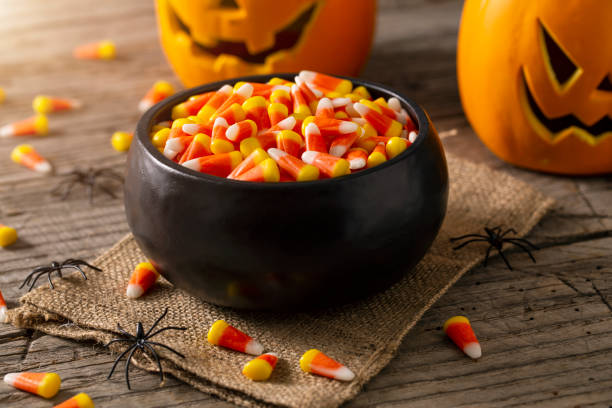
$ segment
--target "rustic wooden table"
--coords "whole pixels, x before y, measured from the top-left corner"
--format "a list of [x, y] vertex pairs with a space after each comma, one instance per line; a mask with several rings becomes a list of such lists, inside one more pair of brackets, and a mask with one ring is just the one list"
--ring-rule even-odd
[[[489, 153], [472, 132], [462, 113], [455, 78], [455, 45], [461, 5], [455, 0], [381, 0], [377, 34], [372, 54], [363, 76], [395, 87], [426, 107], [439, 130], [458, 129], [457, 135], [448, 135], [443, 142], [447, 151], [510, 173], [558, 199], [554, 208], [528, 237], [540, 246], [535, 266], [523, 253], [510, 253], [515, 270], [509, 271], [497, 256], [486, 268], [479, 267], [464, 276], [423, 318], [405, 339], [395, 359], [347, 406], [580, 406], [610, 406], [612, 398], [612, 177], [571, 178], [534, 173], [508, 166]], [[132, 130], [138, 118], [137, 102], [154, 80], [174, 78], [158, 46], [152, 1], [3, 0], [0, 9], [0, 86], [6, 89], [7, 101], [0, 106], [1, 124], [30, 114], [32, 97], [39, 93], [73, 96], [86, 102], [81, 111], [52, 116], [50, 137], [33, 141], [38, 149], [53, 162], [59, 174], [80, 166], [110, 166], [121, 171], [126, 156], [112, 150], [108, 141], [113, 130]], [[17, 227], [21, 238], [16, 245], [0, 251], [0, 286], [11, 308], [24, 291], [17, 287], [33, 266], [68, 257], [94, 258], [128, 232], [121, 201], [98, 196], [91, 207], [83, 189], [76, 189], [66, 203], [50, 196], [50, 189], [61, 177], [41, 177], [14, 164], [8, 159], [14, 140], [0, 140], [0, 222]], [[105, 380], [114, 358], [98, 345], [78, 343], [0, 324], [0, 373], [33, 369], [61, 372], [65, 381], [56, 403], [81, 390], [90, 394], [98, 407], [230, 406], [171, 378], [159, 389], [156, 375], [135, 371], [132, 378], [138, 389], [130, 393], [121, 378]], [[464, 357], [445, 340], [439, 325], [453, 314], [467, 314], [473, 322], [484, 349], [484, 357], [476, 363]], [[112, 62], [76, 61], [70, 57], [74, 45], [107, 38], [116, 40], [120, 56]], [[0, 406], [50, 407], [51, 403], [0, 385]], [[105, 218], [106, 225], [101, 227], [91, 220]]]

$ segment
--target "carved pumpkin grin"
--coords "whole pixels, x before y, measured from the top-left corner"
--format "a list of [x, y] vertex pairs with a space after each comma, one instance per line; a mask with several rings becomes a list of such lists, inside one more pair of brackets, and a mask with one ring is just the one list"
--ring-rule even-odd
[[312, 19], [315, 14], [318, 4], [313, 4], [300, 14], [291, 22], [286, 27], [275, 33], [274, 43], [271, 47], [256, 53], [252, 53], [249, 51], [246, 43], [242, 41], [230, 41], [217, 38], [215, 46], [208, 46], [199, 42], [191, 35], [191, 31], [187, 25], [178, 17], [177, 13], [171, 10], [173, 18], [175, 19], [180, 30], [184, 31], [191, 39], [195, 47], [201, 52], [207, 53], [214, 56], [219, 56], [223, 54], [236, 56], [244, 61], [249, 63], [264, 64], [269, 56], [280, 51], [293, 49], [298, 43], [302, 35], [306, 30], [308, 24]]

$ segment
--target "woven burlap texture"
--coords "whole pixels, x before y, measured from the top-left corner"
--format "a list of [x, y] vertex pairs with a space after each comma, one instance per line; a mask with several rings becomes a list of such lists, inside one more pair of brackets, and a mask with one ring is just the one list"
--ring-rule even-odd
[[[128, 235], [94, 262], [103, 272], [89, 272], [87, 282], [75, 275], [57, 281], [55, 290], [42, 286], [20, 298], [22, 306], [10, 312], [10, 321], [17, 326], [34, 328], [50, 334], [80, 340], [93, 340], [103, 343], [116, 336], [116, 323], [133, 332], [138, 321], [142, 321], [146, 329], [167, 306], [170, 312], [161, 324], [188, 327], [186, 332], [165, 331], [155, 339], [187, 355], [184, 360], [160, 348], [165, 371], [203, 391], [244, 406], [279, 405], [293, 407], [334, 407], [355, 396], [366, 382], [388, 364], [407, 332], [430, 306], [463, 274], [483, 258], [483, 245], [472, 245], [456, 252], [449, 241], [450, 237], [482, 231], [483, 226], [505, 225], [514, 227], [520, 236], [526, 234], [544, 214], [552, 201], [523, 183], [503, 173], [449, 156], [450, 189], [448, 210], [441, 232], [422, 261], [399, 282], [387, 290], [358, 302], [315, 312], [286, 313], [241, 312], [208, 304], [192, 297], [163, 280], [150, 293], [138, 300], [130, 300], [125, 295], [126, 283], [136, 263], [145, 260], [132, 237]], [[206, 340], [207, 330], [216, 319], [224, 319], [260, 341], [267, 350], [279, 354], [279, 361], [270, 381], [254, 383], [241, 375], [241, 367], [253, 357], [209, 345]], [[298, 363], [300, 356], [309, 348], [318, 348], [345, 364], [356, 373], [356, 379], [348, 383], [330, 380], [301, 372]], [[136, 364], [155, 372], [156, 368], [148, 357], [139, 355]]]

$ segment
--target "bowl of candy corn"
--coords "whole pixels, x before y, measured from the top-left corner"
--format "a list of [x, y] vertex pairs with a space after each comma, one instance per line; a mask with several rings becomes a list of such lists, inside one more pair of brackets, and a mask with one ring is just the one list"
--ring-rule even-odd
[[439, 231], [446, 209], [448, 193], [448, 173], [443, 148], [428, 115], [415, 103], [386, 86], [363, 80], [303, 71], [299, 73], [244, 77], [200, 86], [173, 95], [149, 109], [139, 121], [128, 157], [125, 186], [125, 206], [128, 223], [140, 248], [159, 272], [176, 286], [200, 298], [219, 305], [248, 309], [308, 308], [351, 301], [383, 289], [404, 276], [420, 261]]

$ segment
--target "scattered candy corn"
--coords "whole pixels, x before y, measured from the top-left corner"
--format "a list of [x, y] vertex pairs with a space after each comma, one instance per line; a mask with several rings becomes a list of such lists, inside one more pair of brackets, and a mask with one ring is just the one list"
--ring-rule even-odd
[[4, 89], [0, 87], [0, 103], [2, 103], [5, 101], [5, 97], [6, 98]]
[[7, 373], [4, 377], [4, 382], [18, 389], [34, 394], [38, 395], [44, 398], [50, 398], [56, 395], [60, 388], [61, 380], [58, 374], [53, 373], [20, 372], [22, 373]]
[[300, 360], [300, 368], [305, 372], [311, 373], [326, 377], [343, 381], [350, 381], [354, 379], [355, 375], [350, 369], [327, 356], [319, 350], [311, 349], [304, 353]]
[[52, 172], [52, 167], [50, 163], [36, 152], [36, 150], [30, 145], [23, 144], [15, 147], [11, 154], [11, 158], [14, 162], [22, 165], [30, 169], [38, 172], [46, 174]]
[[211, 327], [208, 333], [207, 338], [209, 343], [252, 355], [258, 355], [262, 354], [264, 349], [262, 345], [251, 337], [222, 320], [217, 320]]
[[78, 59], [97, 59], [110, 60], [115, 58], [116, 54], [116, 49], [115, 44], [111, 41], [108, 40], [99, 42], [81, 45], [77, 47], [73, 50], [73, 56]]
[[399, 155], [413, 143], [419, 132], [398, 98], [373, 98], [365, 87], [359, 86], [354, 89], [351, 81], [312, 71], [302, 71], [294, 79], [295, 83], [275, 77], [266, 83], [242, 82], [222, 86], [218, 90], [195, 95], [173, 107], [171, 115], [173, 121], [164, 125], [159, 124], [152, 127], [150, 135], [152, 143], [165, 157], [193, 170], [212, 175], [246, 181], [267, 182], [306, 181], [342, 176], [378, 165]]
[[79, 393], [73, 397], [53, 407], [56, 408], [94, 408], [94, 404], [90, 397], [85, 393]]
[[6, 321], [7, 315], [7, 306], [4, 298], [3, 297], [1, 290], [0, 293], [0, 322], [4, 323]]
[[19, 121], [8, 124], [0, 127], [0, 138], [5, 138], [21, 136], [36, 135], [42, 136], [48, 134], [48, 122], [47, 117], [39, 113], [38, 115]]
[[275, 367], [278, 360], [278, 356], [274, 353], [265, 353], [254, 359], [245, 364], [243, 368], [242, 373], [248, 378], [255, 381], [266, 381], [271, 375]]
[[35, 112], [42, 114], [59, 111], [77, 109], [83, 105], [80, 101], [73, 99], [58, 98], [44, 95], [39, 95], [34, 98], [32, 105]]
[[159, 277], [159, 274], [150, 262], [145, 262], [137, 264], [130, 278], [126, 292], [127, 297], [134, 299], [140, 297], [150, 289], [155, 283]]
[[0, 224], [0, 247], [6, 247], [13, 244], [17, 240], [18, 236], [17, 232], [14, 228]]
[[111, 140], [111, 144], [114, 149], [120, 152], [129, 150], [133, 138], [133, 134], [127, 132], [119, 131], [112, 134]]
[[465, 316], [454, 316], [447, 320], [443, 325], [443, 329], [447, 336], [468, 356], [473, 359], [477, 359], [481, 357], [482, 354], [481, 347], [476, 337], [469, 321]]
[[146, 93], [139, 103], [138, 107], [141, 112], [144, 112], [157, 103], [174, 94], [174, 87], [168, 81], [159, 81], [155, 82], [151, 89]]

